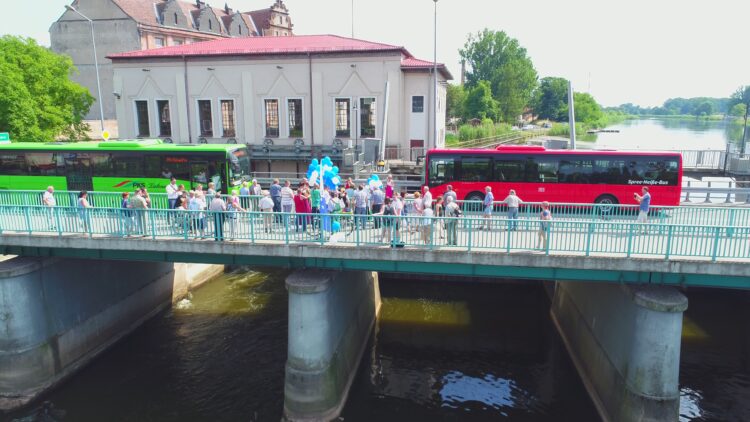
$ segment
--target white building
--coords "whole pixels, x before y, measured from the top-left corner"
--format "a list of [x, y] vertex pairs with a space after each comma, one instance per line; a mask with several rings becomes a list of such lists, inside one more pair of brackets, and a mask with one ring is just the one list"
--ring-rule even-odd
[[[304, 161], [309, 160], [311, 149], [314, 155], [340, 150], [334, 144], [347, 146], [364, 138], [376, 138], [384, 140], [386, 158], [394, 157], [397, 149], [408, 158], [408, 150], [444, 146], [445, 129], [446, 82], [453, 78], [444, 65], [438, 63], [437, 141], [432, 133], [434, 128], [432, 63], [414, 58], [405, 48], [330, 35], [311, 36], [234, 38], [112, 55], [114, 70], [114, 95], [120, 138], [156, 137], [169, 138], [178, 143], [217, 143], [235, 142], [253, 145], [253, 151], [287, 151], [270, 158]], [[265, 158], [254, 153], [256, 161]], [[274, 171], [283, 171], [275, 164]]]

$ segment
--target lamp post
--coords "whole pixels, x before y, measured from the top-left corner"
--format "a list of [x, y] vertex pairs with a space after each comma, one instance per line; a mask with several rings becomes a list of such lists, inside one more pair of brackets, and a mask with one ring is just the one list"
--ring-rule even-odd
[[96, 75], [98, 100], [100, 111], [100, 124], [102, 132], [104, 131], [103, 114], [103, 107], [101, 91], [100, 78], [97, 54], [94, 33], [94, 24], [92, 20], [70, 5], [65, 5], [65, 8], [77, 14], [89, 22], [90, 26], [93, 50], [95, 69]]
[[438, 89], [437, 88], [438, 83], [437, 68], [437, 4], [438, 0], [433, 0], [434, 4], [434, 51], [433, 72], [434, 80], [433, 89], [434, 87], [433, 96], [433, 124], [434, 128], [433, 133], [433, 148], [437, 148], [438, 131], [437, 124], [437, 107], [438, 103], [437, 96]]

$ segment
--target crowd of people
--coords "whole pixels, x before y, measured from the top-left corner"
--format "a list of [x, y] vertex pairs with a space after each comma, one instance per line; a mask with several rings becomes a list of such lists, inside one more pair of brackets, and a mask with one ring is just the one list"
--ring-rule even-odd
[[[463, 213], [453, 187], [448, 185], [445, 194], [433, 198], [428, 186], [411, 194], [396, 189], [392, 177], [388, 176], [385, 184], [357, 184], [350, 178], [342, 185], [333, 189], [302, 179], [295, 188], [288, 179], [282, 184], [276, 178], [266, 191], [257, 181], [245, 182], [226, 197], [209, 182], [205, 190], [200, 183], [192, 190], [187, 190], [172, 177], [166, 188], [167, 207], [172, 210], [190, 212], [171, 212], [167, 214], [168, 221], [175, 231], [201, 238], [212, 237], [217, 241], [237, 239], [239, 213], [253, 211], [253, 196], [260, 197], [255, 211], [262, 213], [262, 225], [265, 233], [271, 233], [278, 227], [293, 227], [296, 233], [316, 237], [322, 234], [332, 235], [342, 230], [342, 221], [351, 222], [349, 230], [365, 229], [371, 226], [379, 233], [380, 241], [396, 247], [402, 246], [401, 236], [404, 231], [416, 235], [419, 243], [430, 244], [436, 235], [445, 240], [447, 245], [458, 245], [458, 225]], [[129, 236], [148, 236], [145, 211], [152, 208], [152, 201], [147, 189], [142, 187], [132, 192], [123, 192], [120, 207], [124, 235]], [[493, 212], [499, 203], [507, 206], [507, 230], [512, 231], [518, 230], [519, 208], [524, 202], [512, 188], [502, 201], [496, 203], [491, 187], [487, 186], [482, 205], [482, 222], [477, 230], [492, 230]], [[537, 249], [547, 248], [552, 217], [549, 203], [545, 201], [540, 206]], [[84, 230], [90, 230], [90, 217], [86, 210], [92, 207], [86, 191], [81, 191], [76, 204]], [[639, 223], [646, 223], [651, 199], [648, 187], [643, 187], [641, 194], [634, 194], [634, 199], [640, 204]], [[54, 187], [50, 186], [42, 195], [42, 202], [50, 211], [50, 228], [55, 229], [51, 211], [56, 204]]]

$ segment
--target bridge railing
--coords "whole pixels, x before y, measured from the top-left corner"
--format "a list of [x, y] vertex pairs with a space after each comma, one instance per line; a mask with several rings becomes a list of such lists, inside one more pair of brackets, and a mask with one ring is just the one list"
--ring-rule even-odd
[[[729, 207], [703, 206], [652, 206], [649, 211], [649, 219], [660, 223], [729, 226], [750, 226], [750, 207], [737, 206]], [[549, 208], [556, 219], [567, 219], [601, 221], [636, 221], [639, 209], [637, 205], [610, 204], [552, 203]], [[29, 206], [42, 205], [42, 193], [38, 191], [0, 191], [0, 205]], [[88, 201], [92, 206], [102, 208], [121, 208], [122, 193], [114, 192], [93, 192], [88, 193]], [[519, 219], [537, 219], [541, 210], [541, 203], [522, 203], [519, 208]], [[73, 207], [77, 205], [78, 192], [70, 191], [56, 191], [55, 196], [58, 206]], [[466, 216], [481, 216], [484, 209], [482, 201], [457, 201]], [[150, 193], [151, 208], [166, 210], [168, 202], [165, 193]], [[240, 198], [241, 206], [250, 211], [259, 211], [258, 202], [262, 196], [245, 196]], [[493, 205], [493, 214], [500, 215], [507, 213], [508, 209], [504, 203], [496, 201]], [[413, 199], [407, 199], [405, 205], [407, 214], [414, 215]], [[228, 195], [223, 195], [225, 201]]]
[[714, 261], [718, 259], [750, 259], [750, 225], [727, 225], [679, 224], [660, 222], [643, 224], [631, 221], [555, 220], [547, 222], [531, 219], [509, 219], [497, 216], [489, 219], [478, 216], [448, 217], [398, 216], [357, 216], [350, 214], [311, 214], [244, 212], [220, 212], [179, 210], [59, 207], [1, 205], [0, 210], [0, 234], [21, 233], [39, 237], [62, 236], [110, 237], [115, 238], [137, 237], [181, 241], [233, 240], [252, 243], [341, 245], [345, 246], [414, 247], [432, 250], [439, 249], [509, 253], [513, 251], [533, 251], [546, 254], [559, 253], [587, 256], [638, 257], [658, 257], [666, 259], [677, 257], [701, 258]]

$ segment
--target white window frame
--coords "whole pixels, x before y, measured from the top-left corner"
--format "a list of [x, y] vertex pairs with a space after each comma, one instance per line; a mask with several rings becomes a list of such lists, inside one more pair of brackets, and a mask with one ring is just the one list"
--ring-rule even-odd
[[[277, 97], [264, 97], [261, 99], [263, 126], [262, 138], [273, 138], [277, 139], [281, 138], [282, 130], [282, 124], [283, 120], [281, 114], [282, 109], [281, 106], [281, 98]], [[266, 101], [269, 100], [277, 100], [278, 125], [278, 129], [279, 133], [276, 137], [268, 136], [267, 133], [267, 118]]]
[[[215, 106], [215, 100], [212, 98], [195, 98], [195, 107], [197, 130], [197, 138], [216, 138], [217, 130], [216, 132]], [[211, 120], [212, 136], [209, 137], [202, 135], [199, 101], [211, 101], [211, 106], [210, 108], [211, 112]]]
[[[147, 138], [151, 138], [154, 132], [152, 122], [153, 124], [152, 113], [151, 108], [149, 104], [149, 100], [146, 98], [134, 98], [132, 101], [133, 114], [134, 122], [134, 138], [141, 138], [145, 139]], [[138, 112], [136, 103], [140, 101], [144, 101], [147, 105], [147, 112], [149, 127], [149, 133], [148, 137], [144, 137], [140, 136], [139, 131]]]
[[[237, 102], [236, 98], [224, 97], [217, 98], [218, 112], [218, 116], [221, 118], [219, 123], [221, 130], [221, 138], [237, 138], [239, 131], [237, 124]], [[231, 136], [224, 136], [224, 131], [223, 116], [221, 106], [221, 101], [232, 101], [233, 105], [233, 124], [235, 131], [235, 135]]]
[[160, 114], [158, 106], [159, 101], [168, 101], [169, 112], [170, 124], [171, 135], [166, 136], [174, 139], [175, 130], [174, 132], [174, 116], [173, 112], [171, 99], [158, 97], [153, 99], [154, 108], [154, 112], [156, 116], [155, 122], [156, 124], [156, 128], [155, 135], [162, 138], [161, 129]]
[[333, 138], [340, 138], [337, 134], [336, 123], [337, 118], [336, 113], [336, 101], [340, 99], [349, 99], [349, 122], [350, 136], [342, 139], [355, 139], [354, 135], [355, 133], [351, 117], [352, 117], [354, 109], [354, 97], [348, 96], [336, 96], [332, 98], [332, 115], [333, 127], [332, 125], [333, 133]]
[[305, 138], [306, 133], [305, 116], [305, 104], [304, 97], [286, 97], [285, 100], [285, 115], [286, 133], [286, 137], [291, 139], [291, 128], [289, 122], [290, 115], [289, 104], [289, 100], [301, 100], [301, 113], [302, 131], [302, 135], [294, 138]]
[[361, 115], [362, 111], [361, 106], [361, 99], [373, 99], [375, 103], [375, 120], [376, 118], [375, 127], [375, 133], [372, 138], [377, 138], [378, 130], [378, 123], [377, 125], [378, 117], [378, 106], [379, 104], [378, 97], [373, 95], [374, 96], [366, 96], [358, 97], [357, 100], [358, 111], [357, 116], [357, 121], [359, 137], [360, 139], [364, 138], [364, 134], [362, 132]]
[[[159, 48], [166, 47], [167, 45], [167, 38], [163, 36], [154, 36], [153, 39], [155, 48]], [[157, 40], [162, 40], [162, 45], [160, 46], [158, 45]]]

